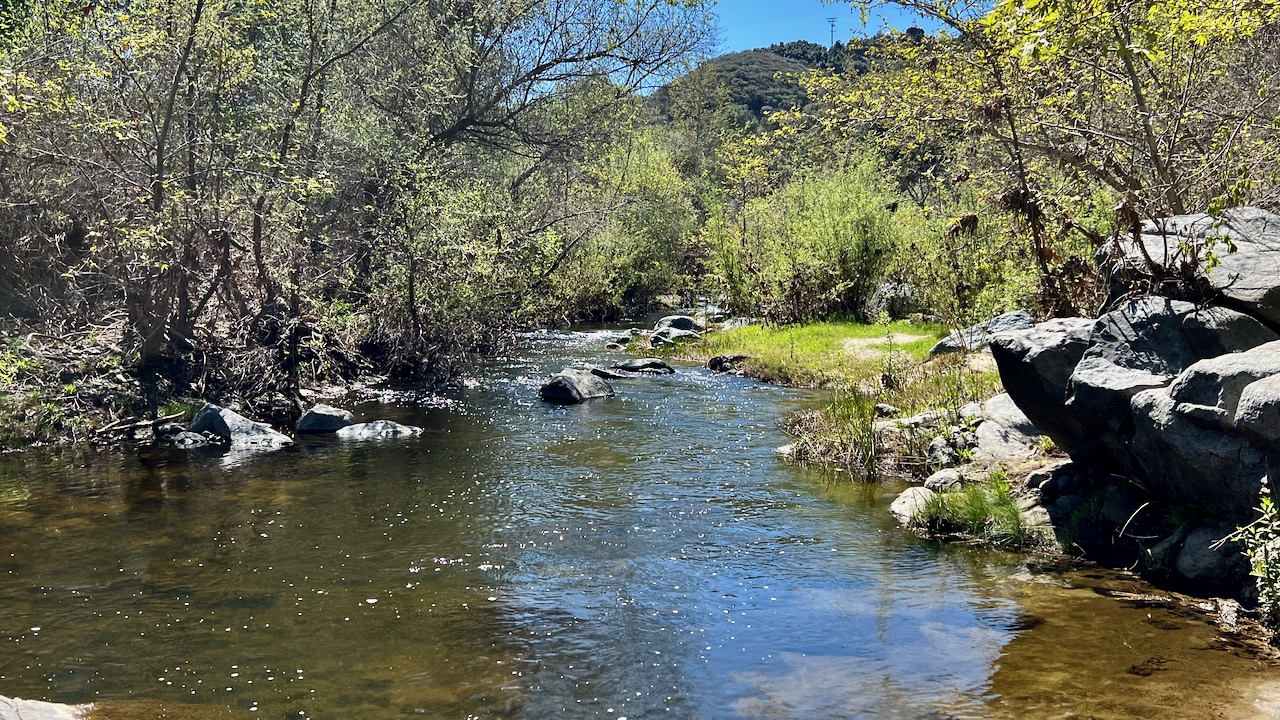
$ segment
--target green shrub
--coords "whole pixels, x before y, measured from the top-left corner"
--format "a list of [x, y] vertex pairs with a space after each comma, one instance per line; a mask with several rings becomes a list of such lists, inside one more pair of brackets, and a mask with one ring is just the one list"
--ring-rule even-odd
[[911, 207], [892, 213], [885, 207], [894, 201], [878, 164], [868, 160], [845, 168], [801, 173], [774, 193], [747, 201], [742, 208], [721, 209], [704, 224], [703, 237], [713, 250], [713, 268], [730, 306], [737, 312], [761, 316], [774, 323], [793, 323], [837, 314], [860, 315], [871, 292], [883, 278], [909, 229], [919, 221], [919, 212]]

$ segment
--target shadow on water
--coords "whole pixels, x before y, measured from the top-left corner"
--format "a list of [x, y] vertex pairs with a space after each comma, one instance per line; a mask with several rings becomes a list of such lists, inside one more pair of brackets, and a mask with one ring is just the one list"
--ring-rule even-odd
[[234, 462], [167, 451], [45, 450], [0, 459], [0, 693], [66, 702], [99, 701], [109, 717], [477, 717], [882, 718], [1240, 716], [1275, 669], [1217, 642], [1213, 627], [1168, 608], [1134, 606], [1097, 594], [1094, 578], [1028, 574], [1020, 557], [924, 543], [899, 531], [885, 511], [893, 488], [836, 483], [776, 458], [781, 416], [822, 398], [684, 366], [676, 376], [617, 380], [618, 398], [572, 408], [549, 407], [535, 398], [544, 375], [574, 360], [608, 363], [601, 334], [547, 333], [529, 337], [522, 353], [477, 370], [476, 383], [443, 396], [384, 394], [356, 407], [362, 418], [384, 417], [425, 427], [419, 439], [353, 444], [324, 439]]

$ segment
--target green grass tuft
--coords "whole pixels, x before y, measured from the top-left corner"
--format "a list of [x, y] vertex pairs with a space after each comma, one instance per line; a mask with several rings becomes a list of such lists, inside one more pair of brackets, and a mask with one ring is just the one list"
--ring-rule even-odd
[[968, 537], [999, 547], [1018, 549], [1025, 548], [1036, 538], [1024, 523], [1006, 475], [1001, 471], [994, 471], [986, 480], [965, 486], [958, 490], [940, 493], [931, 498], [916, 521], [933, 534]]

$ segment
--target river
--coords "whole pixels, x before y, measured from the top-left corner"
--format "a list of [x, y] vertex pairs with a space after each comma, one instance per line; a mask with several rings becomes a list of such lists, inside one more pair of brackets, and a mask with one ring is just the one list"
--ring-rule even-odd
[[675, 375], [614, 381], [618, 397], [564, 409], [537, 400], [540, 380], [568, 362], [618, 360], [597, 332], [531, 334], [513, 355], [476, 369], [473, 381], [454, 391], [389, 393], [366, 398], [354, 409], [363, 419], [388, 418], [425, 427], [422, 437], [373, 444], [310, 440], [283, 451], [235, 460], [167, 450], [87, 449], [40, 450], [0, 457], [0, 694], [72, 703], [95, 702], [111, 718], [747, 718], [1274, 718], [1280, 707], [1280, 673], [1192, 613], [1149, 596], [1155, 590], [1111, 572], [1032, 570], [1035, 559], [919, 540], [900, 530], [886, 512], [896, 488], [855, 485], [789, 464], [776, 456], [782, 415], [819, 401], [814, 395], [684, 366]]

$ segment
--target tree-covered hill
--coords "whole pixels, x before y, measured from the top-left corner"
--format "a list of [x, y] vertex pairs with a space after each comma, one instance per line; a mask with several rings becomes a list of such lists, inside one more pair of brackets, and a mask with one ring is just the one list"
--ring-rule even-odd
[[758, 123], [763, 123], [768, 112], [806, 107], [810, 99], [799, 80], [803, 73], [813, 70], [860, 73], [867, 69], [866, 48], [873, 46], [878, 38], [847, 45], [838, 42], [830, 48], [804, 40], [773, 44], [767, 47], [721, 55], [706, 61], [675, 83], [684, 87], [665, 86], [654, 93], [652, 99], [657, 115], [665, 119], [672, 119], [673, 93], [701, 92], [715, 98], [716, 103], [728, 109], [727, 115], [747, 124], [753, 118]]

